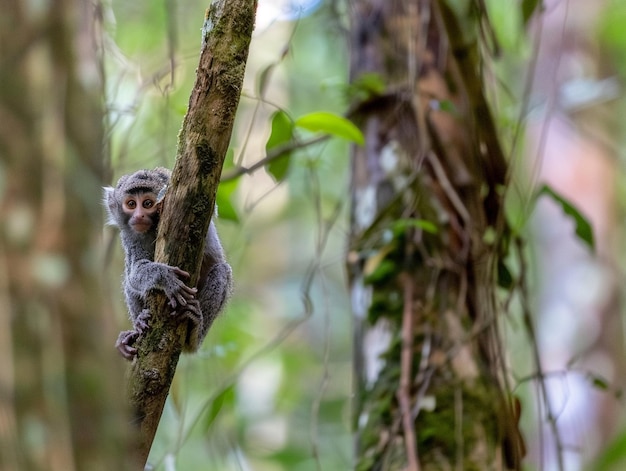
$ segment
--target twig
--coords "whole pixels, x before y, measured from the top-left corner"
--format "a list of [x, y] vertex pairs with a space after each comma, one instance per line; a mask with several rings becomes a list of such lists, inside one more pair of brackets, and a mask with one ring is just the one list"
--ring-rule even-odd
[[464, 453], [463, 424], [463, 396], [461, 387], [457, 387], [454, 392], [455, 410], [455, 432], [456, 454], [456, 462], [455, 467], [457, 471], [463, 471]]
[[407, 471], [420, 471], [412, 415], [410, 403], [410, 394], [413, 347], [413, 281], [407, 273], [402, 273], [401, 278], [404, 295], [404, 303], [402, 325], [402, 337], [401, 370], [400, 383], [397, 397], [399, 402], [404, 436], [404, 440], [408, 464]]
[[291, 141], [276, 147], [267, 153], [266, 157], [256, 162], [249, 167], [240, 166], [222, 175], [221, 182], [225, 182], [233, 180], [245, 174], [249, 174], [270, 163], [279, 158], [284, 156], [293, 151], [323, 142], [329, 139], [331, 135], [320, 135], [305, 141]]
[[518, 236], [515, 241], [518, 253], [518, 257], [520, 265], [520, 284], [522, 312], [523, 319], [531, 348], [534, 364], [535, 362], [537, 383], [546, 408], [547, 420], [555, 441], [557, 463], [559, 471], [564, 471], [564, 446], [559, 433], [557, 422], [558, 418], [553, 411], [552, 405], [546, 383], [546, 374], [543, 370], [536, 334], [528, 303], [528, 297], [526, 283], [527, 270], [526, 263], [523, 253], [522, 241]]

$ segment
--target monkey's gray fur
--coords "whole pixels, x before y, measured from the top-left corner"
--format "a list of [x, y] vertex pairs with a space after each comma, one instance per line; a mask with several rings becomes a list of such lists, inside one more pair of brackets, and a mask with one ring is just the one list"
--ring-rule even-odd
[[[138, 337], [147, 330], [150, 313], [146, 305], [146, 297], [150, 290], [158, 289], [164, 292], [173, 310], [172, 314], [184, 316], [189, 321], [188, 336], [183, 346], [183, 351], [192, 352], [198, 349], [214, 320], [224, 307], [232, 288], [232, 270], [227, 262], [213, 221], [211, 221], [206, 237], [203, 259], [197, 288], [191, 288], [184, 283], [190, 275], [178, 268], [154, 261], [154, 256], [161, 201], [172, 172], [162, 167], [158, 167], [153, 170], [141, 170], [121, 177], [115, 187], [104, 187], [104, 198], [108, 215], [107, 223], [118, 227], [125, 254], [125, 266], [123, 287], [133, 329], [120, 333], [116, 345], [124, 357], [130, 360], [136, 356], [137, 350], [133, 346]], [[125, 201], [131, 199], [134, 208], [139, 203], [133, 198], [145, 198], [148, 204], [136, 210], [140, 213], [138, 217], [127, 207]], [[140, 229], [134, 229], [136, 223]]]

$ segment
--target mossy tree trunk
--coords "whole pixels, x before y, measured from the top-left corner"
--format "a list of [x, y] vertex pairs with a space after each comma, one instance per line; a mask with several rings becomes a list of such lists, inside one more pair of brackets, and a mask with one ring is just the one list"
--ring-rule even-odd
[[[176, 161], [164, 203], [155, 250], [155, 261], [179, 267], [191, 274], [190, 285], [195, 286], [199, 275], [205, 238], [213, 212], [218, 184], [233, 128], [234, 120], [241, 93], [248, 53], [254, 25], [257, 0], [214, 0], [207, 11], [202, 32], [202, 45], [196, 79], [179, 137]], [[141, 462], [146, 462], [171, 385], [187, 331], [187, 323], [170, 314], [171, 310], [163, 293], [154, 291], [148, 300], [152, 317], [149, 332], [137, 342], [138, 355], [130, 370], [128, 385], [128, 397], [135, 413], [139, 444], [137, 451]]]
[[366, 145], [354, 149], [352, 164], [353, 185], [350, 248], [348, 265], [355, 323], [356, 396], [354, 413], [358, 470], [482, 470], [519, 469], [524, 446], [517, 428], [517, 403], [507, 391], [495, 293], [498, 267], [509, 236], [502, 211], [501, 197], [506, 181], [506, 165], [483, 90], [478, 35], [481, 2], [467, 2], [467, 11], [453, 11], [444, 1], [356, 0], [352, 6], [351, 79], [357, 103], [353, 106], [353, 117], [365, 135]]

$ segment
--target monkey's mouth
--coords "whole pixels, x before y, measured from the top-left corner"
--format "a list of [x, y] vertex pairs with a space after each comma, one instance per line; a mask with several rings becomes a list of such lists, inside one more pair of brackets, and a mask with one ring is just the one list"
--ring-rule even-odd
[[142, 233], [146, 232], [151, 228], [152, 224], [148, 222], [137, 222], [132, 224], [131, 225], [133, 229], [133, 230], [137, 232]]

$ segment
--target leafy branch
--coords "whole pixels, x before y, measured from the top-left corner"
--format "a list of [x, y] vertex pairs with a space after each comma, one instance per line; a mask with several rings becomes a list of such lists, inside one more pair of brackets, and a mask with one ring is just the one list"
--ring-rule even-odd
[[[293, 151], [305, 148], [325, 141], [332, 137], [339, 137], [360, 145], [364, 145], [364, 137], [360, 130], [347, 118], [328, 112], [323, 111], [313, 112], [300, 117], [294, 121], [290, 118], [286, 112], [279, 110], [272, 115], [272, 131], [266, 145], [266, 157], [259, 160], [249, 167], [239, 166], [222, 176], [221, 181], [224, 182], [234, 180], [243, 175], [252, 173], [260, 168], [265, 167], [278, 182], [285, 178], [290, 162], [290, 158]], [[295, 127], [323, 134], [304, 140], [299, 139], [295, 134]]]
[[281, 158], [289, 156], [293, 151], [305, 148], [328, 140], [332, 136], [328, 135], [324, 135], [318, 136], [302, 141], [293, 140], [276, 147], [267, 153], [266, 156], [248, 167], [240, 166], [235, 168], [222, 176], [220, 181], [225, 182], [234, 180], [246, 174], [250, 174], [261, 168], [266, 166], [276, 161]]

